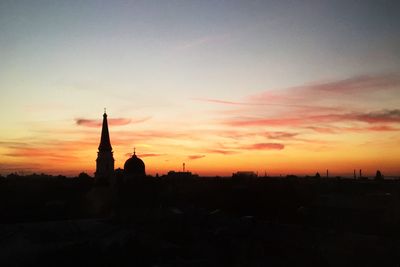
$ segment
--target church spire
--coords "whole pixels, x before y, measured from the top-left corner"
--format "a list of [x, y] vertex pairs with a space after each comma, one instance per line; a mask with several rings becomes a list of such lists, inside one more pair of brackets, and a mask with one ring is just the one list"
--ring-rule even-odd
[[106, 110], [104, 110], [102, 127], [101, 138], [100, 142], [99, 147], [98, 146], [99, 151], [110, 151], [111, 153], [112, 149], [109, 134], [107, 118]]
[[114, 161], [112, 149], [110, 140], [108, 127], [106, 110], [104, 110], [103, 119], [102, 129], [100, 143], [98, 149], [99, 149], [96, 161], [96, 171], [95, 173], [96, 181], [101, 184], [102, 183], [107, 184], [113, 175], [114, 171]]

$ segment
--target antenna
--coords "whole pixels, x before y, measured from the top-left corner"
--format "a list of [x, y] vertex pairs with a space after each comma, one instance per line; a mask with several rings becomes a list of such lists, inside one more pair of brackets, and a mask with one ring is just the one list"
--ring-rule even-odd
[[104, 108], [104, 113], [106, 113], [106, 108]]
[[183, 163], [183, 172], [185, 172], [185, 163]]
[[136, 148], [134, 146], [134, 154], [135, 156], [135, 152]]

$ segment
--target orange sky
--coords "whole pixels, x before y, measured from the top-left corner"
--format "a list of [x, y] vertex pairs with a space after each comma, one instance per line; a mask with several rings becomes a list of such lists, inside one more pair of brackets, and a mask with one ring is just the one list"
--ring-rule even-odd
[[229, 175], [237, 171], [246, 170], [273, 175], [325, 173], [328, 168], [332, 175], [352, 175], [354, 169], [364, 169], [364, 175], [373, 176], [378, 168], [385, 176], [400, 176], [400, 79], [399, 38], [400, 18], [396, 1], [381, 4], [374, 1], [289, 2], [285, 1], [206, 1], [58, 2], [46, 3], [8, 1], [0, 3], [0, 174], [41, 172], [74, 175], [84, 171], [93, 175], [100, 136], [103, 108], [107, 107], [110, 135], [117, 167], [122, 167], [135, 146], [138, 155], [145, 161], [148, 174], [162, 174], [172, 170], [180, 170], [183, 162], [190, 171], [203, 175]]
[[[232, 101], [225, 101], [206, 99], [194, 99], [190, 101], [192, 106], [178, 111], [188, 115], [178, 115], [167, 118], [155, 114], [139, 117], [128, 116], [120, 117], [113, 116], [112, 109], [108, 109], [110, 135], [117, 167], [121, 168], [136, 146], [137, 154], [145, 161], [148, 174], [163, 174], [171, 170], [180, 170], [184, 161], [188, 170], [204, 175], [218, 175], [229, 176], [234, 172], [241, 170], [248, 170], [270, 175], [303, 174], [314, 175], [317, 171], [323, 174], [329, 168], [331, 175], [352, 175], [354, 169], [363, 169], [365, 175], [373, 176], [377, 169], [390, 176], [397, 176], [399, 172], [399, 149], [400, 111], [395, 108], [400, 81], [400, 77], [394, 74], [382, 76], [366, 76], [337, 81], [288, 88], [274, 93], [269, 92], [248, 96]], [[97, 150], [100, 138], [102, 112], [98, 116], [89, 118], [77, 117], [62, 121], [36, 121], [24, 125], [25, 130], [8, 134], [7, 141], [2, 142], [2, 174], [14, 171], [29, 173], [38, 172], [63, 173], [73, 175], [83, 171], [93, 175]], [[377, 98], [386, 99], [384, 107], [374, 106]], [[364, 111], [363, 105], [370, 105], [371, 109]], [[324, 103], [328, 96], [330, 104]]]

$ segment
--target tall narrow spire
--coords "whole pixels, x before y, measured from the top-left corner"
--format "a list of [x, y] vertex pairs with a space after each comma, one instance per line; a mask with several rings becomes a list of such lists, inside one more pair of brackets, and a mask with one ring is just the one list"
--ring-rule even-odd
[[107, 115], [104, 111], [103, 117], [102, 130], [101, 134], [101, 138], [100, 142], [99, 147], [98, 146], [99, 151], [112, 151], [112, 149], [109, 134], [107, 118]]
[[102, 183], [107, 184], [113, 175], [114, 171], [114, 161], [111, 143], [109, 134], [107, 118], [106, 110], [104, 110], [102, 128], [100, 142], [98, 149], [98, 153], [96, 161], [96, 169], [95, 176], [98, 183]]

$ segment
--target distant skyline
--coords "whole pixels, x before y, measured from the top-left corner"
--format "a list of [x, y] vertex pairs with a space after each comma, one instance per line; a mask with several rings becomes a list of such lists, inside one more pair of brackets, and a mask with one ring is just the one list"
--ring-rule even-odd
[[237, 171], [252, 171], [274, 175], [286, 174], [313, 175], [318, 171], [322, 177], [329, 168], [331, 176], [342, 175], [352, 176], [354, 168], [371, 177], [379, 169], [386, 176], [400, 176], [400, 22], [399, 1], [0, 1], [0, 175], [15, 172], [76, 175], [83, 170], [93, 176], [100, 137], [103, 109], [107, 108], [110, 136], [113, 148], [116, 168], [121, 167], [136, 147], [136, 153], [146, 162], [146, 172], [153, 175], [181, 169], [185, 161], [187, 170], [203, 175], [230, 175]]

